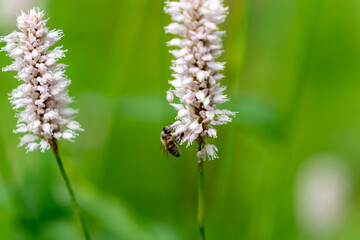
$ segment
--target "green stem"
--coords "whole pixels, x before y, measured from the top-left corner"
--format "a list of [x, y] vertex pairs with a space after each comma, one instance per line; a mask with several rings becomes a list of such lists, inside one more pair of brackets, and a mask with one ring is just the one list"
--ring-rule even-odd
[[[200, 236], [200, 240], [205, 240], [205, 228], [204, 221], [205, 223], [204, 210], [204, 178], [203, 163], [203, 159], [198, 159], [198, 208], [197, 212], [198, 220], [198, 224]], [[203, 147], [203, 139], [202, 137], [199, 141], [199, 151], [201, 151]]]
[[51, 142], [52, 149], [55, 155], [57, 162], [59, 168], [64, 181], [71, 199], [72, 204], [74, 208], [75, 212], [79, 219], [83, 230], [84, 234], [86, 240], [90, 240], [91, 238], [88, 230], [86, 226], [85, 221], [81, 213], [81, 211], [72, 188], [71, 184], [68, 178], [61, 160], [58, 149], [58, 145], [56, 139]]

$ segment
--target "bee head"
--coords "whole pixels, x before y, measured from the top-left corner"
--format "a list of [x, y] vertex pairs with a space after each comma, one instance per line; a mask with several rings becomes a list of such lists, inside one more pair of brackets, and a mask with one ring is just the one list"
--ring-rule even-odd
[[167, 126], [166, 125], [163, 129], [163, 132], [167, 134], [171, 133], [171, 129]]

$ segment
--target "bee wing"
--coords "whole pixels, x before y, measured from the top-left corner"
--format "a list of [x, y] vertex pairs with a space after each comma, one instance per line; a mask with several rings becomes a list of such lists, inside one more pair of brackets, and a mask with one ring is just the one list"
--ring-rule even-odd
[[163, 143], [160, 143], [160, 152], [163, 152], [164, 158], [166, 161], [167, 163], [168, 161], [168, 152]]

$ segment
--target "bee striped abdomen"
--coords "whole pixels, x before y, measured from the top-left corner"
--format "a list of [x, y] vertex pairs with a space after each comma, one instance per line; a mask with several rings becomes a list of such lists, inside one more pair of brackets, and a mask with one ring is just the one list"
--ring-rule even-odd
[[179, 149], [174, 142], [170, 142], [167, 146], [167, 149], [169, 153], [176, 157], [180, 157], [180, 151]]

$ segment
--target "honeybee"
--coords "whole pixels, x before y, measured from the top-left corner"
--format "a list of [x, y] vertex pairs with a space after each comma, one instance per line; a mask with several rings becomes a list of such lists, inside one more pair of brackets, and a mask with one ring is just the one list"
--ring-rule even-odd
[[178, 144], [180, 143], [184, 134], [183, 132], [180, 136], [174, 136], [173, 132], [172, 134], [173, 129], [171, 127], [167, 126], [165, 126], [162, 131], [160, 137], [160, 138], [162, 145], [161, 144], [161, 149], [164, 149], [166, 156], [166, 160], [167, 158], [167, 154], [168, 152], [172, 155], [176, 157], [180, 157], [180, 150], [177, 145]]

